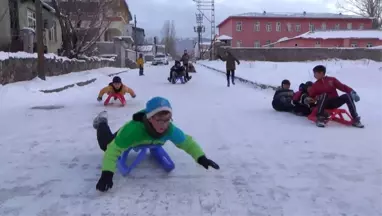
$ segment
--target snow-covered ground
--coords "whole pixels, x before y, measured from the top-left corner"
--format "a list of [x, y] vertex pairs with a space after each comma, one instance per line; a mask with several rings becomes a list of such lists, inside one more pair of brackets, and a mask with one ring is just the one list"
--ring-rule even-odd
[[[319, 61], [297, 62], [277, 62], [255, 61], [241, 61], [241, 65], [237, 65], [236, 75], [242, 78], [257, 82], [263, 84], [271, 85], [276, 87], [280, 86], [282, 79], [287, 79], [291, 81], [291, 87], [297, 92], [299, 84], [308, 81], [315, 81], [312, 70], [314, 66], [321, 64], [327, 66], [327, 75], [336, 77], [342, 82], [348, 85], [357, 91], [361, 97], [362, 103], [361, 101], [360, 106], [376, 107], [382, 107], [382, 100], [375, 100], [382, 91], [382, 62], [377, 62], [364, 59], [366, 60], [331, 60]], [[225, 62], [219, 61], [199, 61], [199, 63], [224, 71], [225, 71]], [[378, 115], [382, 117], [382, 112], [378, 112]]]
[[[146, 76], [139, 77], [136, 70], [120, 74], [124, 82], [136, 91], [137, 99], [129, 99], [125, 108], [113, 106], [106, 108], [96, 101], [98, 91], [110, 82], [111, 78], [104, 75], [88, 86], [71, 88], [59, 93], [45, 94], [37, 91], [37, 85], [46, 88], [41, 82], [34, 81], [6, 85], [0, 88], [0, 216], [21, 215], [71, 215], [134, 215], [177, 216], [212, 215], [216, 216], [267, 215], [277, 216], [348, 215], [378, 216], [382, 214], [381, 174], [382, 170], [381, 103], [376, 101], [374, 108], [363, 104], [365, 99], [380, 101], [378, 91], [371, 95], [363, 95], [359, 106], [366, 128], [361, 130], [332, 123], [325, 129], [316, 127], [305, 118], [273, 111], [270, 104], [273, 92], [269, 90], [260, 91], [239, 83], [227, 89], [224, 75], [196, 65], [197, 72], [189, 84], [171, 85], [167, 81], [169, 66], [148, 67], [145, 72]], [[174, 108], [174, 122], [198, 141], [209, 157], [220, 165], [221, 170], [206, 170], [197, 164], [186, 154], [169, 143], [165, 147], [176, 164], [176, 169], [168, 175], [148, 159], [125, 178], [116, 173], [113, 190], [105, 193], [96, 192], [95, 186], [100, 174], [100, 165], [103, 155], [97, 144], [92, 119], [97, 113], [105, 109], [109, 111], [109, 121], [113, 130], [117, 130], [123, 123], [129, 120], [134, 112], [140, 110], [148, 99], [159, 95], [169, 98]], [[273, 83], [277, 84], [286, 77], [297, 83], [305, 81], [306, 77], [301, 77], [301, 81], [293, 75], [303, 68], [293, 63], [283, 69], [284, 73], [277, 77], [271, 64], [262, 66], [255, 62], [255, 69], [269, 74]], [[354, 85], [374, 88], [380, 92], [382, 87], [375, 77], [371, 77], [366, 86], [364, 75], [371, 74], [355, 65], [359, 72], [359, 78], [353, 81]], [[29, 108], [37, 105], [61, 105], [65, 108], [54, 110], [35, 110]], [[60, 76], [49, 79], [52, 86], [61, 86]], [[81, 73], [67, 75], [76, 81], [82, 81]], [[238, 70], [238, 75], [242, 75], [245, 70]]]

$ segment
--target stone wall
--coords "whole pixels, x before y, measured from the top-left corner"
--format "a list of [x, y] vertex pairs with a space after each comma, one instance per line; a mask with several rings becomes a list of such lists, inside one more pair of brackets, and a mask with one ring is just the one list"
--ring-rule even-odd
[[[11, 58], [13, 57], [0, 61], [0, 84], [4, 85], [5, 84], [21, 81], [31, 80], [37, 76], [37, 58]], [[46, 76], [53, 76], [65, 74], [69, 73], [100, 68], [105, 67], [114, 67], [115, 62], [110, 60], [100, 59], [78, 60], [68, 60], [57, 58], [45, 58], [45, 68]]]
[[356, 60], [359, 59], [368, 59], [380, 62], [382, 62], [382, 49], [376, 49], [358, 48], [350, 49], [328, 48], [239, 48], [217, 47], [218, 53], [221, 55], [225, 49], [229, 49], [238, 59], [243, 60], [271, 61], [278, 62], [301, 61], [309, 61], [331, 59]]

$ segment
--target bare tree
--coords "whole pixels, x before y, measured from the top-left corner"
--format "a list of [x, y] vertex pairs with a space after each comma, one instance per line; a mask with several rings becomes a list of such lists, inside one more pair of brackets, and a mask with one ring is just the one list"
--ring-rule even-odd
[[113, 7], [112, 1], [107, 0], [101, 1], [91, 1], [85, 2], [76, 0], [72, 1], [52, 0], [52, 5], [58, 18], [62, 33], [62, 52], [59, 54], [71, 58], [76, 58], [80, 55], [90, 51], [93, 46], [107, 30], [111, 22], [107, 15], [108, 11]]
[[172, 56], [175, 56], [176, 54], [176, 34], [175, 25], [174, 21], [166, 20], [162, 28], [162, 44], [164, 44], [166, 53], [168, 53]]
[[337, 7], [347, 12], [350, 12], [361, 16], [374, 18], [373, 19], [373, 28], [378, 28], [381, 26], [382, 4], [382, 0], [344, 0], [337, 2]]

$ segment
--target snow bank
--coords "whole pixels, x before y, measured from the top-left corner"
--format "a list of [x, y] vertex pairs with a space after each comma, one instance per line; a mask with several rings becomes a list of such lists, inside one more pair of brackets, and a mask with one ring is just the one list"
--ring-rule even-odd
[[[0, 51], [0, 61], [6, 60], [12, 58], [19, 58], [23, 59], [30, 58], [36, 58], [38, 57], [37, 53], [17, 52], [6, 52]], [[44, 54], [45, 58], [50, 59], [55, 59], [63, 61], [84, 61], [86, 60], [80, 59], [70, 59], [66, 57], [59, 56], [55, 54], [51, 53], [47, 53], [49, 54]], [[90, 57], [82, 56], [83, 59], [94, 61], [104, 61], [102, 60], [111, 61], [115, 61], [112, 59], [108, 58], [94, 57]]]

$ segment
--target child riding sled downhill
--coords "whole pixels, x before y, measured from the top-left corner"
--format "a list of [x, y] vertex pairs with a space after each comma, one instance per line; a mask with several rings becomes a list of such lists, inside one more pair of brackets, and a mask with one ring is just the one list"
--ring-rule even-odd
[[[361, 122], [354, 102], [359, 102], [360, 98], [354, 90], [348, 86], [342, 83], [334, 77], [326, 76], [326, 67], [322, 65], [316, 65], [313, 69], [314, 76], [317, 80], [311, 87], [308, 91], [310, 98], [317, 98], [317, 118], [316, 125], [319, 127], [325, 127], [325, 109], [336, 109], [340, 107], [346, 103], [348, 107], [350, 113], [353, 119], [352, 126], [359, 128], [363, 128], [364, 126]], [[346, 93], [340, 96], [338, 96], [337, 89], [344, 92]]]
[[209, 166], [215, 169], [221, 168], [215, 162], [207, 158], [199, 145], [194, 141], [192, 137], [186, 134], [172, 123], [172, 109], [168, 100], [160, 97], [154, 97], [146, 103], [146, 108], [134, 114], [131, 120], [121, 127], [114, 135], [109, 128], [105, 111], [100, 113], [93, 121], [93, 126], [97, 131], [97, 138], [100, 148], [105, 151], [102, 166], [102, 174], [96, 186], [96, 189], [103, 192], [109, 190], [113, 185], [113, 176], [116, 169], [116, 165], [118, 158], [122, 152], [129, 148], [149, 143], [157, 145], [162, 145], [169, 140], [175, 144], [179, 148], [183, 150], [191, 156], [201, 165], [207, 170]]
[[122, 105], [125, 105], [126, 101], [124, 96], [127, 92], [128, 93], [130, 94], [132, 98], [135, 98], [136, 96], [135, 92], [130, 88], [123, 84], [121, 79], [119, 76], [115, 76], [112, 81], [109, 85], [100, 90], [97, 100], [102, 102], [102, 98], [104, 94], [108, 94], [110, 96], [106, 99], [104, 104], [107, 105], [112, 97], [114, 97], [114, 100], [118, 99], [121, 101]]

